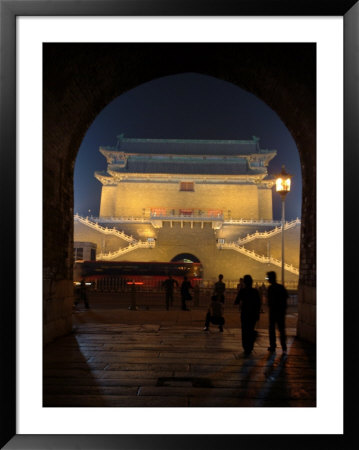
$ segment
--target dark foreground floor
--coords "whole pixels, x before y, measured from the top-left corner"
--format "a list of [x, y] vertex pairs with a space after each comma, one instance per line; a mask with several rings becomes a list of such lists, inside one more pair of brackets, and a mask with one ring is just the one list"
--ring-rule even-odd
[[259, 334], [253, 353], [249, 358], [245, 358], [242, 351], [238, 309], [226, 306], [226, 325], [223, 334], [215, 326], [208, 332], [202, 332], [205, 308], [199, 307], [187, 312], [175, 309], [168, 311], [160, 307], [149, 310], [131, 311], [124, 307], [101, 307], [101, 302], [92, 301], [90, 310], [77, 309], [74, 313], [74, 333], [47, 345], [44, 350], [44, 406], [147, 407], [268, 407], [314, 407], [316, 403], [316, 392], [315, 347], [295, 339], [296, 308], [289, 309], [287, 318], [288, 356], [284, 359], [280, 349], [272, 356], [268, 354], [267, 313], [262, 313], [258, 328]]

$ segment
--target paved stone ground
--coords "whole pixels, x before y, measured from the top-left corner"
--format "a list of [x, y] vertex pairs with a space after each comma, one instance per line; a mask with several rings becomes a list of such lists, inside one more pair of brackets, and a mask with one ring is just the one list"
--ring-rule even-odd
[[46, 346], [44, 350], [44, 406], [145, 407], [314, 407], [316, 403], [316, 359], [314, 346], [300, 341], [294, 336], [297, 317], [296, 306], [289, 307], [287, 319], [288, 356], [283, 359], [280, 348], [273, 356], [268, 354], [267, 312], [263, 312], [257, 328], [259, 333], [252, 356], [245, 358], [242, 351], [239, 315], [237, 307], [226, 305], [225, 317], [226, 321], [224, 332], [220, 333], [214, 326], [207, 332], [202, 331], [206, 308], [201, 306], [185, 313], [176, 306], [168, 311], [158, 304], [135, 311], [128, 310], [129, 298], [119, 302], [115, 297], [98, 295], [90, 298], [91, 309], [76, 308], [73, 315], [74, 332]]

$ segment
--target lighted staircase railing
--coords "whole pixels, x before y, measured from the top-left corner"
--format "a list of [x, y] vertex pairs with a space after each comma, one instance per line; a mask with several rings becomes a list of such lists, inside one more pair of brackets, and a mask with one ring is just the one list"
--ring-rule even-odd
[[227, 225], [227, 224], [234, 225], [238, 224], [241, 225], [246, 225], [267, 226], [276, 226], [282, 224], [280, 223], [282, 222], [269, 219], [234, 219], [230, 218], [232, 219], [225, 219], [223, 223]]
[[[281, 233], [281, 227], [279, 226], [273, 229], [268, 231], [260, 232], [256, 231], [255, 233], [251, 234], [247, 234], [247, 236], [243, 238], [239, 238], [237, 241], [238, 244], [245, 244], [252, 241], [256, 239], [266, 239], [271, 237], [277, 234]], [[286, 222], [283, 229], [287, 230], [292, 228], [301, 223], [300, 219], [296, 219], [290, 222]]]
[[142, 248], [154, 248], [155, 246], [155, 242], [139, 241], [138, 241], [134, 243], [130, 243], [127, 247], [120, 248], [119, 250], [113, 252], [105, 253], [101, 253], [97, 255], [97, 260], [111, 260], [123, 255], [134, 250]]
[[[227, 243], [217, 244], [217, 248], [227, 250], [233, 250], [245, 255], [261, 263], [272, 264], [282, 268], [282, 262], [272, 257], [267, 257], [263, 255], [259, 255], [252, 250], [249, 250], [242, 246], [241, 246], [234, 242], [230, 242], [232, 243]], [[294, 274], [299, 275], [299, 269], [291, 265], [284, 263], [284, 269]]]
[[95, 229], [95, 230], [108, 235], [113, 235], [118, 237], [128, 242], [133, 243], [137, 242], [137, 240], [132, 236], [127, 235], [127, 234], [122, 231], [117, 230], [114, 226], [113, 228], [104, 227], [95, 222], [90, 221], [87, 217], [81, 217], [81, 216], [77, 214], [73, 216], [75, 221], [76, 220], [81, 223], [82, 223], [91, 228]]

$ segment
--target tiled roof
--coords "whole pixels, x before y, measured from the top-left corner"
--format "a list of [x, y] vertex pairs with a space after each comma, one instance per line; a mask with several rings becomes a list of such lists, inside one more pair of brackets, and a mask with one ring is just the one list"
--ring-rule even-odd
[[185, 160], [185, 159], [179, 161], [168, 159], [161, 160], [157, 159], [138, 159], [132, 156], [129, 156], [125, 168], [115, 164], [109, 165], [108, 170], [123, 173], [165, 173], [174, 174], [178, 173], [193, 174], [210, 174], [208, 175], [242, 174], [253, 173], [253, 171], [248, 168], [247, 160], [236, 158], [236, 162], [232, 159], [228, 161], [224, 160], [203, 160], [194, 162], [189, 159]]
[[160, 153], [200, 155], [206, 154], [209, 155], [228, 155], [249, 154], [263, 152], [267, 150], [261, 150], [259, 146], [259, 138], [255, 137], [251, 140], [209, 140], [177, 139], [147, 139], [125, 138], [121, 135], [118, 138], [118, 144], [116, 148], [106, 147], [109, 150], [116, 150], [128, 153], [147, 153], [156, 154]]
[[184, 174], [213, 175], [254, 175], [267, 173], [267, 163], [275, 156], [276, 151], [262, 150], [259, 146], [259, 139], [255, 137], [251, 140], [199, 140], [177, 139], [132, 139], [124, 138], [121, 134], [118, 138], [118, 147], [100, 147], [100, 151], [107, 158], [109, 174], [120, 173]]
[[119, 150], [122, 151], [132, 153], [162, 153], [185, 154], [189, 154], [193, 155], [198, 154], [218, 155], [223, 154], [249, 154], [258, 151], [257, 142], [253, 141], [211, 141], [175, 140], [132, 140], [129, 139], [120, 141]]

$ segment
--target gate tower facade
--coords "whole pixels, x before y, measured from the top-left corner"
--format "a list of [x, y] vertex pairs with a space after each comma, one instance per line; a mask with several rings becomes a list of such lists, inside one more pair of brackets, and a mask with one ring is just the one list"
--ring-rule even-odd
[[[272, 188], [275, 181], [268, 176], [268, 164], [276, 155], [276, 150], [261, 149], [259, 138], [255, 137], [249, 140], [134, 139], [119, 135], [116, 147], [101, 146], [99, 150], [107, 161], [107, 171], [94, 173], [102, 186], [99, 218], [85, 219], [75, 215], [75, 241], [97, 242], [97, 259], [110, 260], [150, 261], [169, 262], [178, 254], [194, 254], [203, 264], [204, 281], [215, 282], [219, 272], [234, 283], [247, 272], [256, 280], [263, 281], [267, 270], [280, 270], [280, 237], [278, 233], [280, 222], [273, 220], [272, 205]], [[298, 279], [300, 226], [299, 222], [290, 225], [286, 247], [287, 271], [287, 281], [296, 283]]]

